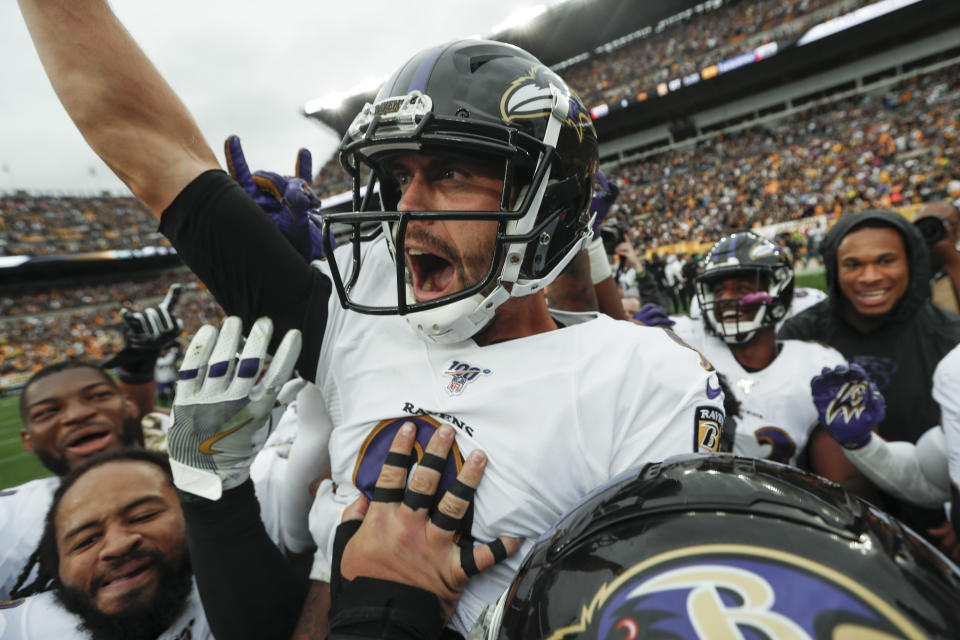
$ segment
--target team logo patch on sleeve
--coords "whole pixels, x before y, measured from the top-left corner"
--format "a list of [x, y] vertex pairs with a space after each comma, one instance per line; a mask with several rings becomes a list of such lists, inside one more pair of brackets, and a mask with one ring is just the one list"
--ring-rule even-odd
[[694, 436], [693, 451], [701, 453], [716, 453], [719, 449], [721, 442], [721, 436], [725, 415], [720, 408], [713, 406], [698, 406], [695, 411]]

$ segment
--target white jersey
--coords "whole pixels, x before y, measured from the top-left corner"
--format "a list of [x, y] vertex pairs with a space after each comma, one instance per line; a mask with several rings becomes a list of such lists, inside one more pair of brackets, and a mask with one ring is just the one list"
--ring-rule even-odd
[[20, 573], [26, 565], [29, 557], [36, 548], [43, 532], [45, 517], [60, 479], [56, 477], [48, 477], [30, 481], [21, 485], [0, 491], [0, 600], [8, 600], [12, 589]]
[[155, 363], [154, 374], [155, 383], [171, 383], [177, 380], [177, 375], [176, 362], [178, 354], [176, 349], [171, 349], [160, 355]]
[[[47, 591], [29, 597], [8, 602], [0, 602], [0, 640], [86, 640], [90, 638], [90, 634], [82, 629], [80, 618], [66, 610], [59, 602], [53, 592]], [[185, 610], [163, 633], [157, 636], [157, 640], [214, 640], [206, 620], [195, 584], [189, 596]]]
[[932, 396], [941, 407], [941, 424], [945, 436], [950, 482], [955, 487], [960, 488], [960, 344], [951, 350], [940, 362], [937, 366], [933, 377], [933, 385]]
[[718, 337], [706, 334], [703, 322], [685, 325], [681, 337], [703, 353], [726, 379], [734, 396], [741, 402], [740, 417], [736, 418], [736, 430], [733, 446], [735, 454], [768, 459], [789, 464], [796, 464], [798, 456], [804, 449], [813, 430], [819, 423], [818, 413], [812, 399], [810, 380], [825, 368], [847, 363], [842, 355], [834, 349], [812, 342], [789, 340], [778, 342], [781, 346], [778, 356], [763, 370], [751, 372], [743, 368], [733, 355], [728, 344]]
[[[369, 495], [397, 429], [409, 420], [418, 425], [418, 441], [425, 444], [435, 427], [447, 422], [456, 428], [455, 463], [476, 448], [487, 452], [489, 461], [475, 500], [472, 535], [483, 543], [503, 534], [526, 537], [528, 545], [589, 492], [624, 471], [677, 454], [716, 449], [723, 416], [717, 378], [697, 354], [662, 329], [642, 327], [603, 316], [557, 330], [481, 347], [471, 340], [451, 345], [430, 344], [417, 337], [400, 316], [372, 316], [343, 311], [335, 295], [329, 302], [329, 314], [316, 378], [334, 426], [329, 444], [333, 481], [339, 489], [318, 494], [329, 506], [315, 505], [333, 529], [358, 487]], [[485, 605], [493, 603], [509, 584], [525, 553], [521, 553], [469, 581], [451, 625], [465, 636]], [[387, 297], [394, 267], [382, 242], [374, 245], [356, 286]], [[449, 482], [456, 473], [450, 462], [441, 482]], [[320, 534], [317, 546], [329, 545], [330, 535]], [[708, 387], [717, 390], [712, 400], [707, 398]]]

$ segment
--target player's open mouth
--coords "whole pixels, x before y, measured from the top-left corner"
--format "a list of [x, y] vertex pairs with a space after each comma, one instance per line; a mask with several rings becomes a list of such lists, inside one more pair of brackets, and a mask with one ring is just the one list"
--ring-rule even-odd
[[149, 557], [142, 557], [124, 563], [120, 568], [108, 574], [98, 587], [97, 591], [122, 592], [138, 587], [152, 579], [155, 572], [153, 559]]
[[737, 322], [741, 318], [741, 314], [737, 308], [730, 308], [722, 311], [721, 317], [723, 322], [727, 323], [732, 322]]
[[115, 441], [115, 435], [112, 429], [100, 427], [89, 427], [81, 430], [71, 435], [67, 442], [66, 451], [76, 456], [87, 456], [105, 449]]
[[447, 258], [420, 248], [408, 247], [406, 251], [407, 262], [411, 271], [414, 294], [417, 301], [429, 301], [451, 293], [453, 288], [456, 277], [454, 266]]

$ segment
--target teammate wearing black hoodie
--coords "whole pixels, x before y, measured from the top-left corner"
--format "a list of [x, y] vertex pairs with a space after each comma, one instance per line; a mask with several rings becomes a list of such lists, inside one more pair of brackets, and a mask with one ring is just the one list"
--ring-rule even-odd
[[[939, 408], [931, 394], [933, 372], [939, 362], [960, 340], [960, 316], [935, 306], [930, 300], [930, 269], [927, 248], [921, 235], [913, 225], [895, 212], [871, 210], [841, 218], [825, 237], [822, 245], [828, 290], [828, 299], [787, 320], [780, 332], [780, 338], [817, 340], [837, 349], [851, 362], [861, 365], [886, 397], [886, 418], [877, 426], [877, 433], [887, 440], [903, 440], [913, 442], [940, 420]], [[881, 506], [921, 531], [943, 522], [943, 510], [934, 510], [923, 513], [890, 500]]]

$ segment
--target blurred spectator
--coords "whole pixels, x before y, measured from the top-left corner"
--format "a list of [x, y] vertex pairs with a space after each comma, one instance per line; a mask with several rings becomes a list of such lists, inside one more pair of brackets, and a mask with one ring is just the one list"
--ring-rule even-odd
[[843, 0], [837, 3], [826, 0], [759, 0], [748, 3], [729, 2], [715, 10], [693, 16], [646, 37], [637, 39], [620, 48], [596, 55], [585, 61], [562, 69], [562, 75], [578, 92], [588, 107], [603, 103], [614, 103], [654, 87], [658, 84], [699, 72], [706, 67], [753, 50], [766, 42], [783, 41], [801, 33], [817, 23], [849, 12], [875, 0]]
[[638, 232], [637, 243], [649, 250], [683, 241], [712, 242], [734, 229], [745, 229], [822, 214], [831, 216], [868, 209], [913, 205], [948, 196], [960, 151], [960, 64], [912, 78], [888, 90], [886, 99], [858, 96], [810, 109], [797, 116], [699, 142], [695, 146], [667, 151], [617, 168], [621, 191], [617, 211]]
[[17, 255], [44, 256], [157, 246], [170, 247], [169, 243], [158, 233], [156, 222], [143, 205], [133, 197], [77, 197], [33, 196], [21, 191], [11, 194], [0, 194], [0, 255]]
[[[132, 299], [140, 305], [149, 301], [158, 301], [172, 282], [181, 281], [186, 288], [176, 315], [185, 322], [181, 337], [185, 338], [195, 333], [202, 324], [221, 322], [224, 314], [209, 292], [188, 272], [180, 270], [158, 276], [148, 281], [141, 280], [95, 286], [90, 289], [112, 293], [94, 302], [93, 297], [85, 295], [87, 288], [43, 290], [36, 290], [26, 295], [31, 305], [38, 304], [43, 311], [12, 313], [8, 309], [24, 309], [17, 294], [3, 297], [4, 310], [0, 322], [0, 380], [7, 376], [34, 372], [46, 365], [71, 357], [79, 357], [92, 360], [105, 360], [117, 352], [124, 345], [123, 322], [119, 313], [120, 301]], [[51, 303], [44, 308], [43, 299], [48, 298]]]

